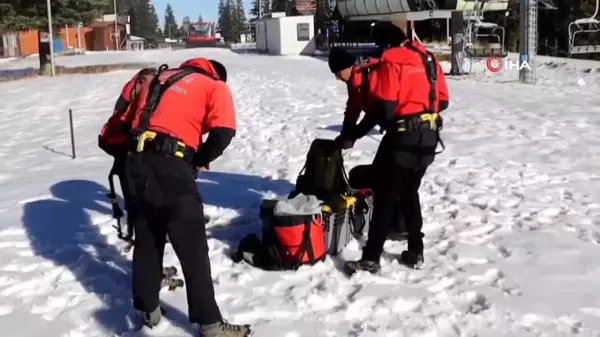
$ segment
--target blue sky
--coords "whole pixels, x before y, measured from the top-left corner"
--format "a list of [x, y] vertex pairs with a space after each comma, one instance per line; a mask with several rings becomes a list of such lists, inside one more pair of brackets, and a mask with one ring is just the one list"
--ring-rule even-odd
[[[151, 0], [154, 4], [162, 26], [164, 21], [164, 13], [167, 3], [170, 3], [179, 24], [184, 16], [189, 16], [192, 21], [196, 21], [200, 13], [202, 16], [204, 21], [216, 21], [217, 17], [217, 8], [218, 0]], [[250, 0], [244, 0], [244, 4], [246, 12], [250, 9]]]

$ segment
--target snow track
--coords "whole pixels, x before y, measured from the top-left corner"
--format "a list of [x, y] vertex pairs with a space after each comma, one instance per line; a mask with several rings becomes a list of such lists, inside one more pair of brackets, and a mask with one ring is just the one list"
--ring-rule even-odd
[[[168, 61], [173, 67], [186, 58], [204, 55], [222, 60], [229, 70], [230, 82], [238, 110], [238, 133], [229, 150], [198, 181], [210, 216], [209, 245], [218, 302], [227, 320], [253, 324], [257, 337], [286, 337], [507, 336], [600, 336], [600, 295], [597, 290], [600, 277], [600, 202], [598, 171], [600, 102], [593, 72], [585, 76], [589, 86], [580, 86], [569, 71], [547, 67], [540, 70], [542, 85], [531, 87], [485, 78], [450, 79], [451, 107], [445, 114], [444, 140], [448, 148], [427, 172], [421, 191], [425, 226], [426, 264], [418, 272], [400, 266], [393, 257], [404, 249], [404, 244], [388, 242], [380, 276], [359, 273], [350, 280], [339, 271], [343, 260], [360, 257], [359, 242], [353, 241], [340, 256], [297, 272], [267, 273], [231, 261], [227, 254], [242, 236], [259, 229], [258, 206], [262, 198], [289, 193], [304, 161], [310, 142], [317, 137], [334, 138], [341, 122], [346, 89], [329, 74], [326, 64], [316, 59], [237, 55], [225, 50], [204, 49], [175, 52], [128, 53], [126, 61]], [[78, 75], [0, 83], [0, 132], [3, 136], [0, 206], [0, 324], [6, 336], [121, 336], [139, 324], [130, 303], [130, 257], [121, 254], [106, 199], [109, 159], [96, 146], [96, 135], [110, 112], [121, 86], [134, 72], [125, 71], [99, 75]], [[161, 328], [147, 335], [193, 335], [195, 330], [187, 321], [185, 291], [163, 292], [160, 296], [168, 314]], [[381, 136], [374, 132], [345, 154], [348, 167], [369, 163]], [[78, 159], [69, 159], [68, 108], [74, 109]], [[105, 53], [72, 58], [74, 64], [95, 63], [94, 58], [123, 57]], [[179, 265], [172, 250], [168, 245], [164, 265]]]

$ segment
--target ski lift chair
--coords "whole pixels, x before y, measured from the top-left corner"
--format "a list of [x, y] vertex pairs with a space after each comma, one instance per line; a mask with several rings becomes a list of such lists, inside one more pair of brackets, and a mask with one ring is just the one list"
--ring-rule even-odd
[[596, 0], [596, 6], [594, 14], [590, 17], [576, 20], [568, 25], [569, 43], [569, 55], [583, 54], [600, 53], [600, 44], [593, 45], [587, 44], [583, 45], [576, 42], [576, 37], [581, 34], [594, 34], [600, 32], [600, 21], [596, 18], [598, 14], [600, 5], [600, 0]]
[[472, 59], [494, 57], [506, 57], [507, 53], [504, 48], [505, 34], [505, 28], [494, 23], [484, 22], [478, 20], [471, 23], [471, 37], [465, 45], [464, 51], [467, 57]]

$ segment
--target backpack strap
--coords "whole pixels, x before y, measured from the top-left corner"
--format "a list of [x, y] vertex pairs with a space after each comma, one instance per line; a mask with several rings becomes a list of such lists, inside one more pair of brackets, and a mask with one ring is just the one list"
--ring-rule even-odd
[[117, 197], [114, 184], [114, 176], [117, 174], [115, 164], [114, 164], [110, 171], [108, 178], [110, 191], [107, 195], [111, 203], [112, 209], [112, 214], [113, 218], [117, 220], [117, 225], [113, 227], [117, 230], [117, 235], [119, 239], [130, 242], [131, 238], [127, 235], [123, 234], [121, 219], [124, 215], [123, 211], [120, 207], [118, 203]]
[[[369, 75], [378, 68], [379, 68], [379, 63], [375, 63], [377, 64], [370, 65], [362, 68], [361, 77], [361, 87], [360, 85], [361, 99], [363, 104], [366, 104], [368, 101], [370, 89], [369, 84]], [[380, 134], [384, 133], [384, 128], [380, 129]]]
[[[433, 54], [429, 51], [424, 52], [415, 47], [412, 43], [412, 41], [408, 41], [404, 46], [408, 49], [420, 55], [421, 57], [427, 78], [430, 84], [429, 97], [429, 106], [427, 110], [429, 114], [434, 114], [438, 113], [435, 103], [437, 99], [437, 91], [436, 87], [437, 77], [437, 67], [436, 60]], [[440, 136], [439, 130], [442, 128], [438, 127], [436, 130], [438, 141], [442, 147], [442, 151], [435, 152], [436, 155], [442, 153], [445, 149], [445, 145]]]
[[201, 69], [189, 67], [184, 68], [179, 72], [169, 77], [163, 82], [160, 81], [160, 76], [162, 72], [168, 69], [168, 65], [164, 64], [159, 67], [159, 68], [150, 85], [150, 94], [147, 99], [143, 108], [139, 126], [134, 132], [135, 135], [140, 135], [147, 131], [149, 123], [164, 92], [177, 82], [191, 74], [198, 73], [214, 79], [209, 73]]
[[427, 111], [432, 114], [437, 113], [435, 105], [435, 102], [437, 98], [436, 81], [437, 83], [437, 68], [436, 61], [434, 56], [431, 52], [427, 51], [424, 52], [415, 47], [411, 41], [403, 45], [408, 49], [420, 55], [421, 57], [427, 78], [430, 84], [429, 97], [429, 106]]

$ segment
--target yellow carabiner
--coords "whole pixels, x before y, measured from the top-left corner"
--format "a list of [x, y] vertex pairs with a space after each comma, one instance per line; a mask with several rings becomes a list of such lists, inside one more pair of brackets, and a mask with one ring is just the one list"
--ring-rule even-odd
[[421, 120], [424, 122], [429, 122], [429, 123], [431, 130], [435, 130], [437, 128], [437, 124], [436, 121], [438, 117], [438, 113], [433, 113], [435, 114], [422, 114], [421, 116]]
[[146, 140], [153, 140], [156, 136], [156, 132], [152, 131], [146, 131], [140, 135], [138, 139], [136, 150], [138, 152], [143, 152]]

